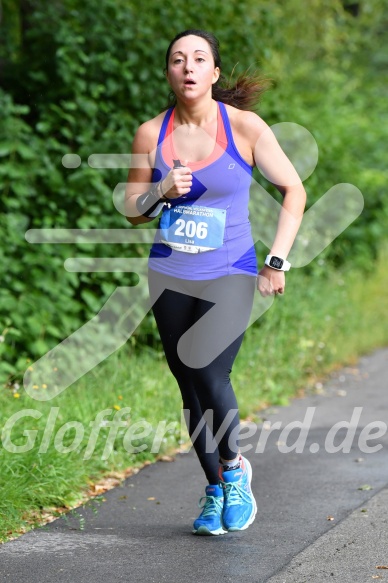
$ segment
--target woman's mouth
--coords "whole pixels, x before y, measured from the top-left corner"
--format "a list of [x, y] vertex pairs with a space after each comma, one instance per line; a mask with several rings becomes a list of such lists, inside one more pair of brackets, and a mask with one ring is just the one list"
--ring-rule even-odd
[[189, 85], [194, 85], [196, 84], [194, 80], [192, 79], [187, 79], [184, 81], [184, 85], [188, 86]]

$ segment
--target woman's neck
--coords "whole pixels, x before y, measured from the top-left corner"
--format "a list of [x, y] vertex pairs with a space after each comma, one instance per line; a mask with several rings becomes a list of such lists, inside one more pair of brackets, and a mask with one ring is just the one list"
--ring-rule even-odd
[[190, 104], [178, 102], [175, 108], [175, 121], [177, 125], [193, 125], [201, 127], [205, 127], [214, 121], [217, 117], [218, 109], [216, 100], [211, 99], [209, 104], [209, 102], [196, 103]]

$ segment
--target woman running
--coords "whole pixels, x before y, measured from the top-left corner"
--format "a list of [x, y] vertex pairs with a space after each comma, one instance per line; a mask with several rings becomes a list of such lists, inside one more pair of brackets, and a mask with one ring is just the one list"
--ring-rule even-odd
[[[185, 30], [172, 40], [166, 53], [166, 77], [172, 91], [171, 107], [138, 128], [132, 145], [137, 165], [129, 170], [125, 201], [127, 219], [134, 225], [151, 221], [160, 214], [157, 234], [149, 256], [149, 289], [155, 318], [168, 364], [179, 385], [188, 430], [208, 483], [199, 517], [194, 521], [193, 534], [216, 535], [248, 528], [256, 516], [256, 504], [251, 488], [252, 471], [250, 463], [239, 451], [239, 415], [237, 402], [230, 379], [230, 373], [250, 317], [255, 289], [264, 296], [285, 293], [285, 271], [291, 267], [286, 259], [296, 235], [305, 205], [305, 191], [298, 176], [266, 123], [252, 110], [264, 88], [255, 76], [241, 76], [233, 88], [222, 87], [221, 62], [217, 39], [210, 33], [199, 30]], [[282, 192], [283, 203], [272, 247], [259, 274], [248, 214], [249, 191], [254, 165]]]

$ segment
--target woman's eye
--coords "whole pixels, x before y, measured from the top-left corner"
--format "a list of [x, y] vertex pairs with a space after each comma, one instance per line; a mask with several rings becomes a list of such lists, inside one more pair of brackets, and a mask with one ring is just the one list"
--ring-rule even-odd
[[200, 57], [196, 59], [198, 60], [197, 61], [203, 62], [206, 60], [204, 58]]

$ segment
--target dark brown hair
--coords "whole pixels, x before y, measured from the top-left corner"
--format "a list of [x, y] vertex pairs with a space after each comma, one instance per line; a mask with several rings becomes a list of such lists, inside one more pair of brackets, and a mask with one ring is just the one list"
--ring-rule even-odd
[[[233, 80], [233, 72], [228, 81], [222, 73], [219, 78], [212, 88], [212, 95], [213, 99], [217, 100], [243, 110], [252, 110], [256, 109], [262, 93], [268, 88], [270, 84], [269, 80], [265, 79], [256, 72], [249, 73], [246, 71]], [[192, 35], [200, 37], [207, 41], [211, 49], [215, 65], [221, 69], [221, 59], [219, 51], [219, 40], [211, 33], [197, 29], [190, 29], [182, 32], [175, 36], [169, 45], [166, 54], [166, 72], [168, 68], [169, 59], [172, 47], [177, 40], [186, 36]], [[176, 95], [171, 91], [169, 97], [167, 108], [176, 105]]]

